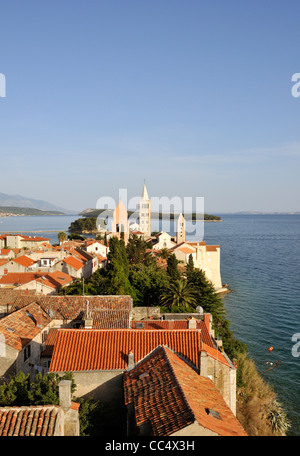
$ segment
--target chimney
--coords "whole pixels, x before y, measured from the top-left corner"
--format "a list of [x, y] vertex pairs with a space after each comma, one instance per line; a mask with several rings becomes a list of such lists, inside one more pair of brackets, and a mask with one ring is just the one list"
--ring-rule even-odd
[[206, 326], [209, 333], [210, 335], [211, 333], [211, 314], [205, 313], [203, 317], [204, 317], [204, 322]]
[[197, 321], [194, 317], [190, 317], [189, 319], [188, 317], [187, 324], [188, 329], [196, 329], [197, 327]]
[[86, 313], [84, 321], [85, 328], [88, 329], [92, 329], [93, 327], [93, 319], [91, 315], [91, 313], [89, 309], [89, 302], [87, 299], [86, 304]]
[[84, 321], [84, 325], [85, 329], [92, 329], [93, 327], [93, 320], [90, 316], [89, 318], [86, 317]]
[[71, 408], [71, 380], [61, 380], [59, 384], [59, 404], [65, 413], [66, 412]]
[[208, 377], [208, 357], [207, 352], [203, 351], [200, 352], [199, 363], [199, 375], [204, 377]]
[[62, 431], [61, 435], [66, 436], [79, 436], [80, 432], [79, 411], [78, 413], [79, 404], [72, 403], [71, 390], [71, 380], [62, 380], [59, 384], [59, 404], [62, 410], [63, 414], [61, 423]]
[[43, 327], [42, 323], [42, 319], [41, 315], [37, 313], [35, 316], [36, 324], [37, 327], [41, 328]]
[[169, 320], [168, 323], [168, 329], [174, 329], [174, 320]]
[[135, 365], [134, 359], [134, 355], [132, 351], [131, 349], [128, 355], [128, 362], [127, 371], [131, 371], [130, 370], [134, 369]]

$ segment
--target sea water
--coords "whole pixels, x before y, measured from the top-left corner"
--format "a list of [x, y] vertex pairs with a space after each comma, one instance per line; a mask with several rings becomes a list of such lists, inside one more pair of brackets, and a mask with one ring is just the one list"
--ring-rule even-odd
[[[300, 332], [300, 215], [223, 215], [221, 223], [205, 223], [204, 241], [208, 244], [220, 244], [222, 282], [229, 285], [231, 292], [223, 298], [230, 326], [236, 337], [247, 344], [249, 356], [254, 360], [258, 370], [266, 381], [272, 385], [292, 425], [289, 434], [300, 436], [300, 357], [296, 357], [298, 351], [292, 338]], [[270, 365], [265, 363], [281, 361], [280, 366], [263, 373]], [[268, 347], [273, 347], [273, 351], [269, 352]]]
[[[300, 357], [295, 356], [293, 336], [300, 333], [300, 304], [299, 300], [300, 278], [300, 215], [241, 215], [215, 214], [222, 216], [222, 222], [198, 222], [203, 225], [193, 233], [193, 225], [187, 221], [187, 240], [203, 240], [208, 244], [216, 244], [220, 246], [221, 256], [221, 270], [222, 282], [229, 285], [231, 292], [224, 297], [224, 302], [231, 329], [236, 337], [247, 344], [249, 356], [254, 360], [258, 371], [262, 374], [266, 381], [274, 387], [279, 399], [291, 422], [290, 435], [300, 435]], [[52, 244], [59, 242], [57, 237], [58, 231], [67, 231], [70, 223], [79, 217], [75, 216], [55, 216], [15, 217], [0, 218], [0, 232], [17, 232], [49, 238]], [[152, 220], [152, 230], [162, 230], [174, 231], [174, 224]], [[269, 366], [268, 362], [276, 362], [281, 361], [280, 366], [263, 373]], [[268, 350], [270, 346], [274, 347], [272, 353]]]

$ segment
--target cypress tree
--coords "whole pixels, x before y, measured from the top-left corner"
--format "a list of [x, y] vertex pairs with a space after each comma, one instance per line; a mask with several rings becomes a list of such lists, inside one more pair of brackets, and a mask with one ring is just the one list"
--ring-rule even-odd
[[181, 275], [178, 269], [178, 261], [175, 255], [176, 254], [172, 254], [168, 257], [167, 262], [167, 272], [170, 277], [171, 280], [174, 281], [179, 280], [181, 277]]

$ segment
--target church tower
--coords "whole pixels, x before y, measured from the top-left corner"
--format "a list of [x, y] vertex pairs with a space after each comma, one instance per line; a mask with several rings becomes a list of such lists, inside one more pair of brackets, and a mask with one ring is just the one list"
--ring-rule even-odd
[[121, 199], [118, 205], [113, 212], [112, 227], [111, 231], [114, 236], [121, 237], [121, 233], [124, 233], [124, 239], [125, 243], [127, 243], [129, 232], [128, 213]]
[[151, 234], [151, 201], [149, 198], [145, 182], [144, 185], [142, 195], [142, 197], [139, 202], [139, 225], [140, 229], [144, 234], [146, 236], [150, 236]]
[[176, 240], [177, 244], [179, 244], [186, 241], [185, 240], [186, 231], [185, 220], [182, 214], [180, 214], [177, 220], [177, 227]]

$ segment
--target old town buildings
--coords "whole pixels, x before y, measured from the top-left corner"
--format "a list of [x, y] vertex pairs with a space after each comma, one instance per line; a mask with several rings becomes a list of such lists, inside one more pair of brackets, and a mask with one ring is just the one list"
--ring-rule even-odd
[[133, 308], [130, 296], [46, 296], [14, 291], [0, 291], [4, 311], [0, 320], [0, 375], [3, 379], [19, 371], [29, 373], [32, 379], [37, 372], [53, 372], [61, 375], [72, 371], [77, 388], [76, 393], [78, 397], [94, 397], [111, 406], [119, 419], [127, 420], [128, 435], [247, 435], [236, 418], [236, 367], [226, 355], [214, 337], [210, 314], [183, 314], [176, 320], [169, 320], [155, 308]]

